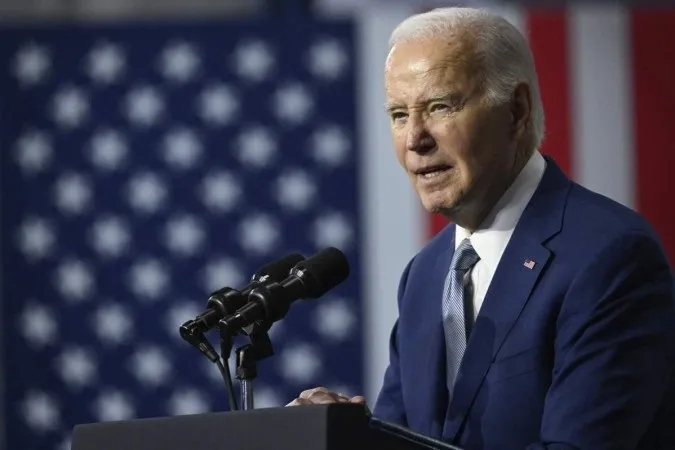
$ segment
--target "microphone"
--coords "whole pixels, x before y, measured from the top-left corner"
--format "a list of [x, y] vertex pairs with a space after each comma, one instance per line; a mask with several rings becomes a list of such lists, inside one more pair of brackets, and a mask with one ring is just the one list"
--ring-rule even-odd
[[269, 281], [282, 281], [297, 263], [305, 259], [301, 254], [293, 253], [266, 265], [253, 275], [249, 284], [241, 290], [234, 289], [227, 287], [218, 290], [212, 293], [207, 302], [207, 310], [199, 315], [193, 320], [185, 322], [180, 328], [180, 335], [186, 340], [196, 346], [195, 337], [202, 334], [216, 326], [221, 318], [234, 313], [245, 304], [251, 291], [256, 287]]
[[349, 274], [349, 264], [344, 254], [336, 248], [328, 247], [311, 257], [299, 262], [290, 270], [290, 275], [281, 281], [272, 280], [256, 287], [248, 294], [248, 302], [234, 313], [221, 319], [218, 324], [233, 336], [254, 323], [260, 321], [270, 324], [283, 318], [289, 310], [291, 303], [299, 299], [316, 298], [321, 296], [345, 280]]

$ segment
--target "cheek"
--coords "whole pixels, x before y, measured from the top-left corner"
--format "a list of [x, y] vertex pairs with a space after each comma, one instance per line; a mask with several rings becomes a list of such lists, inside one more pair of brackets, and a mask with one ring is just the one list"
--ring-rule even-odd
[[499, 140], [499, 137], [495, 135], [494, 131], [485, 120], [476, 114], [466, 114], [446, 123], [442, 131], [449, 146], [459, 160], [468, 164], [483, 159], [486, 153], [490, 153], [494, 147], [494, 142]]
[[455, 164], [458, 169], [456, 181], [462, 185], [471, 184], [471, 182], [479, 173], [483, 165], [482, 162], [485, 158], [485, 141], [491, 138], [486, 135], [469, 120], [463, 118], [447, 122], [437, 128], [435, 132], [436, 137], [441, 144], [440, 147]]
[[464, 159], [465, 155], [471, 151], [471, 139], [466, 129], [460, 121], [454, 120], [447, 120], [437, 124], [429, 131], [437, 143], [443, 153], [457, 163]]

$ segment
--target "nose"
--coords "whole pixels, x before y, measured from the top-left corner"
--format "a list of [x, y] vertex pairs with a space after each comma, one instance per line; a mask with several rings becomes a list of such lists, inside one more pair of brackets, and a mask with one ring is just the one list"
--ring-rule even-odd
[[431, 151], [435, 146], [435, 142], [425, 125], [424, 121], [419, 118], [410, 117], [406, 143], [406, 150], [422, 154]]

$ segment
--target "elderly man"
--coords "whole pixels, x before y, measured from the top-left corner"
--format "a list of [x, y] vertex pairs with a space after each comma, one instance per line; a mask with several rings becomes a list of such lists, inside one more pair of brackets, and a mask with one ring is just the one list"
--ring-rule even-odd
[[[638, 214], [567, 179], [554, 161], [538, 152], [544, 135], [544, 117], [533, 60], [523, 35], [504, 20], [483, 10], [444, 8], [411, 17], [399, 25], [393, 33], [385, 70], [385, 88], [396, 155], [427, 210], [443, 214], [452, 222], [410, 261], [401, 277], [398, 300], [399, 316], [390, 336], [390, 362], [372, 414], [468, 449], [675, 449], [675, 282], [665, 254], [652, 228]], [[320, 388], [305, 391], [289, 405], [348, 401], [362, 403], [363, 397], [347, 398]]]

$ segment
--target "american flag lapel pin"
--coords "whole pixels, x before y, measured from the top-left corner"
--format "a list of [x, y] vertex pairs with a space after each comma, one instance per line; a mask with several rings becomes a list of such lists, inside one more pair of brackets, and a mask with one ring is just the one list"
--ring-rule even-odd
[[526, 268], [530, 269], [530, 270], [534, 268], [535, 264], [535, 261], [530, 259], [526, 259], [523, 264]]

